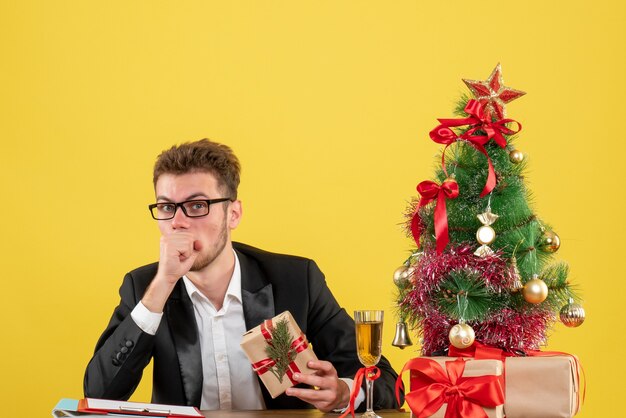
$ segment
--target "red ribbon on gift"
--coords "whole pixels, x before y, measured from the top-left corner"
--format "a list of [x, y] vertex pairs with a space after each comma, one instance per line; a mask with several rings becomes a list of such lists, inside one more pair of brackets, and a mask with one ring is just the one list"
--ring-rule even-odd
[[379, 369], [375, 366], [368, 367], [364, 367], [359, 369], [355, 375], [353, 381], [353, 386], [352, 391], [350, 397], [349, 406], [339, 418], [342, 418], [350, 414], [354, 417], [355, 415], [355, 406], [354, 408], [355, 401], [360, 391], [362, 384], [364, 378], [370, 381], [373, 381], [379, 378], [381, 373]]
[[[496, 184], [496, 177], [494, 168], [490, 158], [484, 146], [492, 139], [503, 149], [507, 144], [504, 135], [510, 135], [519, 132], [522, 128], [520, 123], [512, 119], [501, 119], [493, 122], [490, 112], [484, 110], [483, 105], [475, 99], [470, 99], [464, 109], [464, 110], [470, 117], [455, 119], [437, 119], [441, 123], [429, 133], [432, 140], [438, 143], [446, 145], [442, 154], [442, 167], [447, 176], [445, 164], [445, 150], [452, 144], [460, 140], [465, 140], [481, 153], [486, 156], [488, 163], [488, 175], [486, 183], [480, 195], [482, 198], [492, 191]], [[465, 126], [467, 125], [471, 126], [468, 130], [459, 136], [450, 128], [455, 127]], [[516, 123], [517, 129], [513, 130], [506, 125], [508, 123]]]
[[515, 354], [504, 350], [475, 341], [471, 346], [463, 349], [459, 349], [452, 345], [449, 346], [448, 353], [448, 357], [468, 357], [478, 359], [488, 359], [505, 361], [506, 357], [511, 357], [516, 356]]
[[413, 358], [406, 363], [396, 382], [396, 398], [400, 403], [400, 390], [403, 386], [402, 375], [407, 369], [415, 372], [411, 377], [411, 391], [404, 397], [416, 418], [430, 417], [446, 403], [445, 418], [488, 418], [484, 408], [493, 408], [504, 403], [504, 389], [498, 376], [490, 375], [471, 377], [462, 377], [465, 367], [465, 361], [460, 358], [454, 361], [445, 362], [446, 371], [434, 360], [426, 358]]
[[[253, 369], [259, 376], [269, 371], [277, 363], [268, 357], [252, 364]], [[273, 330], [273, 324], [271, 320], [265, 320], [261, 325], [261, 332], [266, 341], [270, 345], [272, 345], [271, 331]], [[302, 335], [292, 342], [291, 347], [293, 349], [298, 353], [302, 352], [308, 348], [308, 343], [304, 334], [300, 334]], [[301, 371], [293, 360], [289, 365], [286, 374], [287, 376], [294, 385], [298, 383], [293, 377], [293, 374]]]
[[440, 185], [431, 181], [424, 181], [418, 184], [417, 190], [421, 197], [419, 204], [415, 211], [411, 224], [412, 233], [418, 248], [419, 246], [419, 239], [422, 232], [421, 225], [418, 212], [420, 208], [431, 202], [436, 200], [434, 218], [437, 254], [441, 254], [449, 242], [448, 224], [446, 206], [446, 199], [453, 199], [459, 196], [459, 189], [456, 181], [450, 180], [446, 180]]

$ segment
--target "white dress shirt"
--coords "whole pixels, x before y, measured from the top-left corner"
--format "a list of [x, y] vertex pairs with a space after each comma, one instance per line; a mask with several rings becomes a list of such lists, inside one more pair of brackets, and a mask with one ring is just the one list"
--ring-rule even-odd
[[265, 409], [262, 394], [256, 374], [253, 370], [250, 362], [240, 346], [241, 337], [246, 331], [241, 294], [241, 271], [237, 257], [235, 257], [235, 268], [226, 293], [222, 308], [218, 312], [213, 305], [194, 285], [187, 277], [183, 277], [184, 283], [192, 301], [199, 332], [202, 357], [203, 383], [201, 409], [227, 409], [250, 410]]
[[[241, 293], [241, 270], [239, 261], [235, 252], [235, 267], [227, 289], [222, 308], [218, 312], [212, 303], [196, 287], [187, 277], [183, 275], [183, 282], [192, 302], [198, 329], [202, 359], [203, 382], [201, 404], [201, 409], [206, 410], [226, 409], [249, 410], [266, 409], [258, 379], [248, 359], [240, 346], [241, 337], [246, 332]], [[156, 334], [163, 313], [152, 313], [140, 301], [130, 314], [134, 321], [144, 332], [152, 335]], [[362, 388], [355, 402], [355, 408], [364, 400], [364, 392]], [[353, 385], [353, 379], [342, 378], [351, 390]]]

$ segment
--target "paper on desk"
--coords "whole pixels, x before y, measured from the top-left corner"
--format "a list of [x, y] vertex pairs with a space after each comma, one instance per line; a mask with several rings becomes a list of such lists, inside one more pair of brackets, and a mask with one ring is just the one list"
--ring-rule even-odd
[[123, 413], [128, 414], [151, 415], [171, 416], [182, 417], [203, 417], [196, 407], [145, 403], [106, 400], [102, 399], [86, 398], [79, 409], [83, 410], [83, 405], [86, 407], [85, 410], [93, 412], [97, 411]]

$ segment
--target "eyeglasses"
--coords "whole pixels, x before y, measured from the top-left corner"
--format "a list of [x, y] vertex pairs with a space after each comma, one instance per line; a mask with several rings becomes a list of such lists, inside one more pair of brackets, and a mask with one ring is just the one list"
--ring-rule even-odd
[[170, 202], [156, 203], [148, 206], [148, 207], [154, 220], [168, 220], [174, 218], [177, 209], [180, 207], [186, 216], [192, 218], [198, 218], [208, 215], [210, 210], [210, 205], [217, 203], [228, 201], [234, 201], [230, 198], [220, 198], [216, 199], [193, 200], [176, 203]]

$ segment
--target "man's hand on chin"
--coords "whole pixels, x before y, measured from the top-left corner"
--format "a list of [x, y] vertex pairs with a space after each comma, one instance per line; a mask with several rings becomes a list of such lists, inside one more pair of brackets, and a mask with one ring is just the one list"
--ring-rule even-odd
[[162, 235], [160, 241], [160, 255], [157, 273], [144, 294], [141, 301], [142, 303], [150, 312], [159, 313], [163, 312], [165, 304], [178, 280], [184, 275], [189, 272], [202, 249], [202, 243], [194, 238], [192, 233], [180, 230]]
[[294, 380], [320, 389], [287, 388], [286, 393], [289, 396], [294, 396], [313, 405], [322, 412], [329, 412], [335, 409], [342, 409], [348, 406], [350, 395], [350, 391], [347, 383], [339, 379], [337, 372], [333, 365], [329, 361], [313, 360], [308, 362], [307, 366], [312, 369], [316, 370], [316, 374], [307, 375], [299, 373], [294, 374]]

